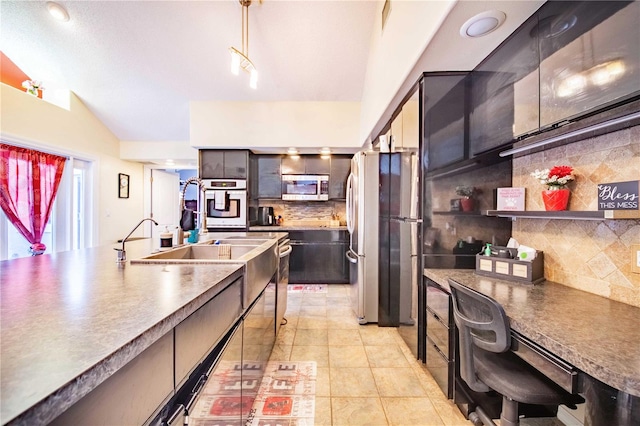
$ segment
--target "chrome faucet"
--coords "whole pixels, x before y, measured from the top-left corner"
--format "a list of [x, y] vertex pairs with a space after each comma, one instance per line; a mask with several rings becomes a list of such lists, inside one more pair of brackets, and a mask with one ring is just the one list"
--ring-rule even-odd
[[157, 226], [158, 224], [156, 221], [151, 218], [145, 218], [140, 221], [122, 241], [122, 249], [114, 248], [118, 253], [117, 254], [117, 263], [122, 263], [126, 262], [126, 258], [125, 243], [127, 240], [131, 235], [143, 222], [148, 220], [152, 222]]

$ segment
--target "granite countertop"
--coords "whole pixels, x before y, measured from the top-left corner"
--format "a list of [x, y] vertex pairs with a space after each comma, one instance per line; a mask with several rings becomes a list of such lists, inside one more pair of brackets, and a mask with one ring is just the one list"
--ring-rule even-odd
[[333, 231], [337, 230], [340, 231], [347, 230], [347, 226], [324, 226], [302, 225], [287, 225], [285, 221], [285, 225], [271, 226], [252, 226], [248, 229], [253, 233], [253, 231], [267, 231], [275, 229], [278, 229], [285, 232], [293, 230], [316, 230]]
[[[122, 245], [115, 245], [11, 260], [0, 262], [1, 365], [0, 370], [1, 414], [0, 423], [4, 424], [24, 414], [26, 424], [47, 423], [102, 382], [187, 317], [243, 273], [243, 264], [195, 265], [116, 264], [116, 252], [112, 249]], [[157, 240], [145, 239], [126, 243], [127, 257], [133, 259], [147, 255], [156, 249]], [[286, 233], [262, 233], [262, 237], [275, 238], [286, 237]], [[202, 239], [221, 238], [229, 234], [210, 233]], [[247, 234], [233, 232], [234, 237]]]
[[424, 269], [424, 275], [449, 290], [447, 277], [493, 298], [502, 305], [510, 319], [512, 329], [542, 346], [590, 376], [626, 393], [640, 397], [640, 308], [625, 304], [549, 281], [534, 285], [502, 280], [476, 275], [473, 270], [447, 269]]

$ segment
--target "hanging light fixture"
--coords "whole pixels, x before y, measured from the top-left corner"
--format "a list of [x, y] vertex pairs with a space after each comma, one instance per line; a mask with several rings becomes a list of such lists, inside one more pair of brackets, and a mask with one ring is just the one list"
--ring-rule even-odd
[[250, 74], [250, 80], [249, 84], [252, 89], [256, 89], [257, 87], [258, 74], [257, 70], [252, 62], [248, 57], [249, 51], [248, 47], [249, 43], [249, 29], [248, 8], [251, 4], [251, 0], [238, 0], [242, 7], [242, 44], [241, 51], [233, 47], [228, 48], [232, 56], [231, 65], [231, 71], [234, 75], [238, 75], [241, 68]]

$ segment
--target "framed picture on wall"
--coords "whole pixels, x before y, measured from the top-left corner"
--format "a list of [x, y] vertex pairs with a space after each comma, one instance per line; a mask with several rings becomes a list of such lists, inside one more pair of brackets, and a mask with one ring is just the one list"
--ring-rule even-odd
[[118, 175], [118, 186], [119, 184], [118, 197], [121, 198], [129, 198], [129, 180], [130, 176], [126, 174], [120, 173]]

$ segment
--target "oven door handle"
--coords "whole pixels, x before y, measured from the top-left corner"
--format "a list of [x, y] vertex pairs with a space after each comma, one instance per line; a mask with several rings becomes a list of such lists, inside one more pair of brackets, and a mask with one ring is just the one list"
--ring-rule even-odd
[[287, 245], [285, 246], [280, 246], [279, 249], [279, 258], [283, 258], [290, 254], [292, 251], [292, 247], [291, 245]]
[[355, 264], [359, 261], [358, 260], [357, 256], [354, 256], [355, 254], [350, 248], [345, 254], [346, 257], [350, 263]]

